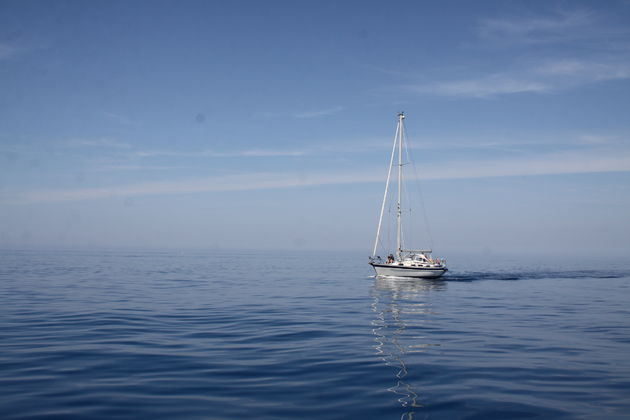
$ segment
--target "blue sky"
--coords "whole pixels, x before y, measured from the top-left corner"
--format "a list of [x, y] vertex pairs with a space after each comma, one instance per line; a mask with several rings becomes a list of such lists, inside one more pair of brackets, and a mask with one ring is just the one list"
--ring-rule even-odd
[[397, 113], [404, 109], [413, 154], [420, 173], [433, 245], [438, 254], [473, 252], [494, 253], [627, 255], [630, 245], [630, 3], [626, 1], [588, 2], [382, 2], [348, 1], [120, 2], [2, 1], [0, 11], [0, 246], [231, 248], [371, 250]]

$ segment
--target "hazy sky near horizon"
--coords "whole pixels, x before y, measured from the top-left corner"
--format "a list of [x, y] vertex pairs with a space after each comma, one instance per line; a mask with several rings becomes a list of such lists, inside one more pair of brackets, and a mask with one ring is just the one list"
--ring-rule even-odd
[[371, 252], [397, 114], [404, 109], [412, 151], [420, 174], [434, 250], [441, 255], [462, 252], [627, 255], [630, 247], [630, 1], [557, 1], [400, 1], [393, 3], [370, 1], [156, 1], [0, 1], [0, 247], [51, 246], [288, 249], [344, 249]]

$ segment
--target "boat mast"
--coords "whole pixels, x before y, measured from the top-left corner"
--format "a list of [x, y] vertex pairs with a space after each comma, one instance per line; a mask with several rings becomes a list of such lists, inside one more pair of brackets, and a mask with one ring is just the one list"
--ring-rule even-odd
[[377, 249], [379, 241], [383, 218], [385, 205], [387, 200], [388, 191], [390, 182], [394, 159], [400, 126], [398, 123], [396, 130], [391, 154], [385, 190], [382, 203], [377, 231], [375, 242], [373, 250], [372, 257], [376, 256]]
[[402, 146], [403, 138], [403, 121], [405, 117], [403, 112], [398, 114], [399, 119], [398, 126], [399, 141], [398, 146], [399, 146], [398, 159], [398, 186], [397, 209], [397, 260], [402, 260], [402, 244], [401, 205], [402, 176], [402, 162], [403, 144]]

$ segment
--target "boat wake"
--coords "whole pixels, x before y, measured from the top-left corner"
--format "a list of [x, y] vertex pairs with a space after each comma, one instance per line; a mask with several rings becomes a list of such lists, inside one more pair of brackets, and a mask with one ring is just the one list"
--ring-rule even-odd
[[596, 279], [619, 278], [630, 276], [630, 272], [622, 270], [574, 270], [572, 271], [520, 271], [476, 272], [452, 272], [442, 278], [443, 281], [449, 281], [454, 282], [458, 281], [463, 282], [486, 280], [513, 281], [520, 280], [553, 279]]

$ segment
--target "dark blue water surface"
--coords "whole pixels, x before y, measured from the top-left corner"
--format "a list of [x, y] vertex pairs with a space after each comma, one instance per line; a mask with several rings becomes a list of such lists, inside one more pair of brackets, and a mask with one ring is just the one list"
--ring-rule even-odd
[[374, 278], [362, 255], [244, 252], [152, 252], [0, 251], [0, 418], [63, 418], [346, 419], [351, 418], [406, 419], [626, 418], [630, 416], [630, 270], [623, 267], [505, 261], [454, 267], [444, 280], [411, 281]]

